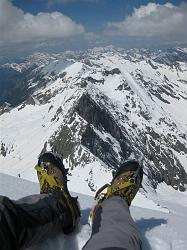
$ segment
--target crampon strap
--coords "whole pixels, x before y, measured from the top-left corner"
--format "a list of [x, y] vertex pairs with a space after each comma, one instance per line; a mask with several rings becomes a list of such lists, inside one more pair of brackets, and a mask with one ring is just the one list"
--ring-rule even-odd
[[116, 192], [123, 189], [134, 185], [134, 182], [131, 182], [130, 180], [122, 184], [117, 187], [114, 188], [112, 184], [110, 185], [111, 184], [106, 184], [100, 188], [97, 192], [95, 196], [95, 199], [97, 199], [102, 192], [103, 190], [107, 188], [107, 191], [105, 195], [105, 198], [107, 198], [111, 196]]
[[37, 165], [36, 164], [35, 169], [41, 174], [40, 185], [41, 190], [43, 186], [45, 181], [46, 180], [52, 188], [54, 186], [59, 188], [59, 189], [63, 190], [63, 186], [58, 184], [55, 179], [51, 176], [47, 174], [46, 170], [42, 169], [41, 168], [41, 167]]
[[135, 184], [129, 181], [126, 182], [114, 188], [112, 184], [108, 186], [107, 193], [107, 197], [109, 197], [114, 194], [114, 193], [123, 189], [131, 186]]

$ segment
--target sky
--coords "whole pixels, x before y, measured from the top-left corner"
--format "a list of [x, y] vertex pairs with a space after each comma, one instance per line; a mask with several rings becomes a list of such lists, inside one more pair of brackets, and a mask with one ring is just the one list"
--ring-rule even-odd
[[30, 53], [34, 51], [40, 51], [57, 52], [66, 50], [81, 49], [85, 49], [94, 47], [111, 45], [128, 48], [137, 47], [181, 46], [187, 44], [187, 1], [173, 0], [169, 1], [161, 0], [157, 1], [137, 0], [0, 0], [0, 56], [9, 53]]

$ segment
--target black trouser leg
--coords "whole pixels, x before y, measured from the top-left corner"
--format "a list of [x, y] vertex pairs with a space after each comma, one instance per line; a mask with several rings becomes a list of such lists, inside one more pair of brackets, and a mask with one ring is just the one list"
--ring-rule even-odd
[[[58, 193], [51, 193], [47, 194], [32, 195], [16, 201], [13, 201], [6, 197], [0, 195], [0, 250], [12, 250], [23, 249], [40, 242], [45, 239], [50, 235], [55, 234], [63, 230], [68, 224], [70, 220], [70, 215], [63, 200], [62, 195]], [[61, 196], [59, 200], [59, 195]]]

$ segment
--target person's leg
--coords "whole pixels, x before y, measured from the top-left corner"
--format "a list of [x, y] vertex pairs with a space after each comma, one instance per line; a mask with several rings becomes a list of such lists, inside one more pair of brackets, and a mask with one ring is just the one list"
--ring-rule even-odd
[[98, 202], [94, 209], [93, 209], [91, 213], [92, 229], [92, 234], [90, 240], [86, 244], [83, 249], [88, 250], [142, 250], [141, 238], [137, 229], [135, 223], [132, 218], [129, 211], [129, 207], [133, 199], [138, 191], [142, 181], [143, 175], [143, 168], [138, 162], [134, 161], [128, 161], [121, 165], [114, 175], [112, 180], [110, 184], [105, 185], [97, 191], [95, 198]]
[[11, 250], [24, 249], [37, 243], [58, 232], [71, 233], [76, 226], [78, 219], [80, 216], [80, 208], [76, 198], [72, 197], [69, 192], [67, 185], [67, 175], [68, 171], [63, 164], [62, 157], [51, 152], [46, 152], [40, 156], [36, 168], [40, 185], [40, 192], [41, 194], [29, 196], [19, 200], [13, 201], [6, 197], [0, 195], [0, 249], [5, 250]]
[[64, 232], [68, 231], [72, 226], [72, 216], [67, 205], [65, 200], [61, 192], [52, 192], [54, 193], [35, 195], [29, 196], [16, 201], [13, 201], [6, 197], [0, 196], [0, 245], [2, 250], [10, 250], [23, 249], [30, 246], [40, 242], [50, 236], [59, 232]]
[[100, 207], [96, 211], [94, 218], [92, 228], [92, 234], [90, 239], [84, 247], [83, 250], [125, 250], [141, 250], [141, 238], [137, 229], [136, 225], [131, 216], [129, 210], [129, 206], [125, 200], [118, 196], [114, 196], [102, 202]]

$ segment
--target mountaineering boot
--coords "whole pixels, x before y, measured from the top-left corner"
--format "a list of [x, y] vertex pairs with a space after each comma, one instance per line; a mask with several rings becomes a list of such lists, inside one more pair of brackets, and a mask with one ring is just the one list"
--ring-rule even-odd
[[95, 196], [95, 200], [98, 200], [97, 204], [91, 212], [90, 217], [90, 222], [92, 225], [96, 211], [101, 205], [104, 200], [108, 199], [113, 196], [119, 196], [127, 201], [129, 207], [132, 201], [139, 189], [143, 178], [143, 167], [136, 161], [127, 161], [119, 167], [119, 169], [115, 172], [112, 180], [110, 184], [106, 184], [97, 191]]
[[68, 169], [65, 169], [62, 156], [59, 155], [52, 152], [47, 152], [45, 153], [40, 155], [38, 162], [38, 164], [34, 167], [37, 171], [38, 178], [40, 185], [40, 193], [53, 193], [58, 196], [61, 203], [66, 208], [69, 220], [68, 226], [64, 229], [64, 233], [71, 233], [78, 223], [78, 220], [80, 216], [80, 209], [79, 204], [77, 200], [78, 197], [72, 197], [69, 192], [68, 190], [67, 183], [67, 177]]

